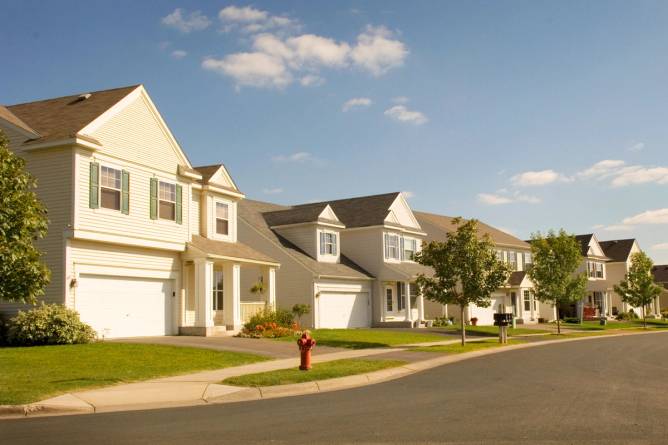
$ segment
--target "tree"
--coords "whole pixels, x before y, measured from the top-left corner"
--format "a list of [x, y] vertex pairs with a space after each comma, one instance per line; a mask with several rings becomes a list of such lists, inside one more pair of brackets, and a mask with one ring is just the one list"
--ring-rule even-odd
[[636, 307], [640, 306], [642, 309], [642, 315], [644, 328], [647, 329], [646, 318], [646, 306], [650, 304], [654, 298], [660, 295], [663, 288], [655, 283], [652, 273], [653, 261], [643, 252], [636, 252], [631, 257], [631, 265], [627, 274], [625, 274], [625, 279], [618, 284], [614, 286], [614, 290], [621, 296], [622, 301]]
[[449, 234], [444, 242], [433, 241], [424, 245], [422, 250], [415, 255], [415, 261], [433, 269], [433, 276], [428, 277], [423, 274], [418, 275], [416, 282], [425, 298], [443, 304], [455, 304], [460, 306], [461, 324], [461, 342], [463, 347], [466, 340], [464, 317], [465, 308], [472, 304], [482, 307], [488, 307], [491, 303], [491, 294], [507, 282], [510, 272], [509, 266], [497, 258], [495, 247], [488, 234], [478, 238], [478, 222], [474, 219], [466, 221], [456, 217], [453, 221], [457, 229]]
[[295, 304], [292, 308], [293, 317], [294, 316], [298, 318], [298, 323], [301, 327], [301, 318], [305, 315], [309, 314], [311, 309], [310, 305], [306, 304]]
[[533, 282], [535, 296], [540, 302], [552, 305], [557, 311], [557, 328], [560, 335], [560, 312], [563, 305], [579, 301], [585, 297], [587, 278], [584, 273], [575, 273], [582, 263], [583, 259], [580, 245], [574, 236], [570, 235], [562, 229], [557, 233], [550, 231], [545, 238], [539, 233], [533, 234], [531, 244], [532, 250], [533, 264], [528, 270], [528, 275]]
[[0, 300], [21, 303], [36, 303], [36, 298], [44, 293], [44, 288], [49, 282], [50, 272], [41, 259], [42, 253], [34, 246], [34, 241], [46, 235], [48, 223], [46, 209], [35, 194], [36, 181], [25, 169], [25, 161], [8, 150], [8, 140], [0, 130]]

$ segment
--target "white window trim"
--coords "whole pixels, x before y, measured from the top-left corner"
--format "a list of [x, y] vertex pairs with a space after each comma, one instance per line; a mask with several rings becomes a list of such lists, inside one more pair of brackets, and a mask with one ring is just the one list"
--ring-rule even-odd
[[[214, 223], [213, 230], [217, 236], [226, 237], [230, 237], [231, 227], [230, 220], [231, 208], [230, 204], [219, 200], [214, 200], [214, 205], [213, 213]], [[219, 204], [227, 206], [227, 219], [217, 217], [217, 209]], [[228, 233], [224, 234], [217, 232], [217, 223], [219, 219], [227, 222], [227, 232]]]
[[[165, 180], [158, 178], [157, 195], [158, 193], [157, 200], [157, 210], [158, 216], [157, 220], [160, 220], [172, 223], [176, 223], [176, 204], [177, 182], [173, 182], [168, 180]], [[164, 218], [160, 216], [160, 203], [161, 201], [173, 203], [174, 205], [174, 219]], [[163, 183], [174, 187], [174, 201], [169, 201], [162, 199], [160, 193], [160, 187]]]
[[[400, 243], [401, 236], [398, 234], [390, 232], [385, 232], [383, 236], [383, 252], [385, 257], [385, 253], [387, 250], [387, 255], [384, 260], [388, 260], [391, 262], [401, 262], [401, 248]], [[397, 254], [396, 257], [390, 255], [391, 250], [392, 248], [390, 244], [390, 239], [395, 237], [396, 241], [396, 250]], [[387, 248], [386, 250], [385, 239], [386, 239], [385, 235], [387, 235]]]
[[[236, 211], [236, 207], [234, 201], [225, 199], [215, 196], [208, 195], [210, 196], [210, 200], [207, 199], [207, 214], [208, 224], [207, 231], [211, 239], [228, 242], [234, 242], [236, 234], [236, 220], [237, 216]], [[218, 234], [216, 230], [216, 209], [217, 203], [226, 204], [228, 207], [228, 235]]]
[[[324, 246], [324, 250], [323, 248], [324, 253], [320, 253], [321, 251], [320, 246], [318, 246], [318, 251], [321, 256], [338, 256], [339, 252], [339, 246], [338, 233], [333, 231], [323, 230], [321, 232], [325, 241]], [[336, 250], [334, 254], [334, 252], [328, 252], [327, 246], [332, 246], [331, 250], [334, 251], [334, 246], [336, 246]], [[328, 243], [326, 239], [329, 234], [332, 238], [332, 241]], [[318, 236], [318, 241], [320, 244], [320, 236]]]

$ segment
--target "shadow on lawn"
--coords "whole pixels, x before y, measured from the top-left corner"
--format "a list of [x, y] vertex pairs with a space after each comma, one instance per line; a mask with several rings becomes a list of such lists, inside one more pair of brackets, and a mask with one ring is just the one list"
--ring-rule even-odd
[[372, 342], [359, 341], [349, 340], [320, 340], [316, 339], [317, 343], [316, 346], [323, 346], [343, 348], [352, 349], [357, 349], [380, 348], [388, 347], [392, 346], [386, 343]]

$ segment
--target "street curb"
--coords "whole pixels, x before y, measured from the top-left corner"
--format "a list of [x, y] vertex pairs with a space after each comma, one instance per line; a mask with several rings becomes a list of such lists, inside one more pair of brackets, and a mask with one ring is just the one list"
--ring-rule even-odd
[[[241, 387], [237, 390], [227, 392], [221, 388], [225, 385], [209, 383], [199, 399], [188, 402], [153, 404], [145, 404], [130, 406], [119, 406], [114, 409], [103, 409], [104, 412], [156, 409], [172, 407], [200, 406], [210, 404], [233, 403], [314, 394], [361, 387], [393, 380], [437, 367], [470, 359], [516, 350], [563, 343], [624, 336], [657, 334], [666, 333], [668, 329], [646, 332], [632, 332], [612, 334], [605, 334], [518, 344], [452, 355], [440, 356], [434, 358], [369, 373], [295, 384], [260, 387]], [[44, 416], [90, 414], [98, 412], [94, 406], [71, 394], [65, 394], [52, 399], [25, 405], [0, 405], [0, 419], [6, 419]], [[216, 387], [222, 389], [215, 392]]]
[[[488, 349], [453, 355], [443, 356], [432, 359], [407, 364], [399, 367], [386, 369], [369, 373], [303, 383], [263, 387], [247, 388], [249, 390], [254, 390], [243, 394], [239, 392], [231, 394], [232, 397], [224, 396], [207, 401], [214, 404], [238, 402], [252, 400], [297, 396], [355, 388], [393, 380], [437, 367], [476, 358], [510, 351], [555, 344], [614, 337], [637, 335], [659, 334], [668, 332], [668, 331], [634, 332], [561, 339], [538, 342], [517, 344], [499, 348]], [[246, 400], [245, 395], [252, 396]]]

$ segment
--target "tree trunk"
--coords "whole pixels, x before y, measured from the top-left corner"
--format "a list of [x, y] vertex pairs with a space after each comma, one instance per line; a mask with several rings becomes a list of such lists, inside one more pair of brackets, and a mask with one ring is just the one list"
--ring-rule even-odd
[[461, 333], [461, 343], [462, 347], [465, 346], [466, 339], [465, 326], [464, 318], [465, 306], [461, 305], [460, 308], [461, 309], [460, 313]]
[[642, 309], [643, 325], [644, 329], [647, 329], [646, 318], [646, 312], [645, 305], [642, 305]]
[[558, 302], [556, 305], [556, 309], [557, 327], [558, 335], [562, 334], [561, 333], [560, 328], [560, 305]]

